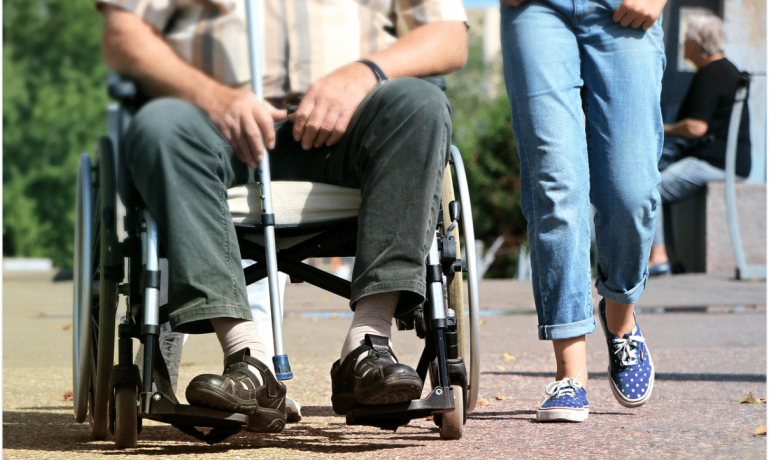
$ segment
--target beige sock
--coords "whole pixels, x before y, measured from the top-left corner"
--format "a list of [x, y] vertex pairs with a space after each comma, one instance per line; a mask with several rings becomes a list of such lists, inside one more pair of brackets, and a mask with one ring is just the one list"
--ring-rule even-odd
[[[212, 324], [222, 348], [225, 358], [236, 352], [246, 347], [250, 348], [250, 356], [265, 364], [270, 370], [274, 374], [272, 367], [272, 361], [268, 347], [261, 341], [253, 321], [230, 318], [217, 318], [210, 320]], [[259, 378], [259, 384], [263, 383], [260, 372], [252, 366], [249, 366], [250, 370]]]
[[[390, 339], [391, 335], [391, 329], [393, 318], [398, 301], [400, 292], [396, 291], [371, 295], [362, 298], [357, 302], [352, 323], [348, 332], [341, 354], [341, 361], [352, 351], [364, 343], [366, 334], [370, 334], [384, 336]], [[393, 348], [391, 342], [389, 347]]]

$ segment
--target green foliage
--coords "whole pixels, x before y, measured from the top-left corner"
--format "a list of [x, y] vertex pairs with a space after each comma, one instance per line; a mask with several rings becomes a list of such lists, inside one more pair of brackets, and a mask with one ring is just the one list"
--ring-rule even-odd
[[107, 70], [101, 59], [101, 17], [91, 1], [45, 0], [5, 0], [3, 6], [3, 256], [48, 257], [59, 267], [69, 267], [72, 263], [77, 158], [81, 152], [92, 150], [96, 140], [104, 131], [107, 99], [105, 85]]
[[481, 60], [480, 40], [476, 39], [470, 42], [470, 54], [467, 66], [461, 71], [447, 78], [448, 89], [447, 94], [454, 110], [454, 143], [461, 151], [465, 164], [472, 203], [476, 239], [483, 241], [488, 248], [499, 235], [505, 236], [505, 243], [485, 276], [492, 278], [509, 278], [514, 275], [517, 259], [517, 249], [526, 237], [526, 222], [521, 211], [520, 200], [520, 165], [511, 124], [511, 116], [509, 102], [503, 87], [500, 61], [484, 64]]

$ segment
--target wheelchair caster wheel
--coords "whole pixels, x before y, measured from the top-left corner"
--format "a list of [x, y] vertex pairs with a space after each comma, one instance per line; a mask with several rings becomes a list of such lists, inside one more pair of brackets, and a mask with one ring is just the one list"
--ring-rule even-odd
[[452, 385], [454, 397], [454, 410], [450, 412], [439, 414], [435, 416], [435, 421], [438, 425], [440, 429], [440, 439], [453, 440], [461, 439], [463, 432], [465, 405], [464, 395], [462, 386], [456, 385]]
[[129, 385], [122, 385], [115, 388], [114, 436], [116, 448], [120, 449], [129, 448], [135, 448], [137, 445], [138, 431], [139, 424], [137, 398], [137, 390], [135, 386]]

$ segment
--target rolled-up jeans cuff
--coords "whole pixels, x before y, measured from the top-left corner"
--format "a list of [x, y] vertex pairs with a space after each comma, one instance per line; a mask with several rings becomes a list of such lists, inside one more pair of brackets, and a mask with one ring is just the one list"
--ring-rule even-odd
[[555, 325], [540, 325], [538, 328], [539, 340], [555, 340], [568, 339], [583, 336], [592, 333], [596, 327], [596, 322], [594, 317], [591, 317], [574, 323]]
[[598, 294], [606, 299], [622, 304], [635, 304], [640, 297], [645, 288], [647, 280], [647, 274], [645, 273], [642, 281], [629, 290], [621, 292], [610, 289], [602, 279], [597, 279], [595, 284]]

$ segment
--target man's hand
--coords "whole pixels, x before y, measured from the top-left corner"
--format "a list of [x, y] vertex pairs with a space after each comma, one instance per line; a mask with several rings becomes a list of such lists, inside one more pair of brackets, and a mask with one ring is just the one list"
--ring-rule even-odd
[[645, 30], [650, 29], [659, 17], [667, 1], [668, 0], [624, 0], [614, 13], [613, 20], [625, 27], [631, 27], [635, 29], [641, 27]]
[[270, 149], [275, 146], [275, 132], [273, 123], [285, 118], [287, 114], [285, 110], [279, 110], [268, 103], [259, 101], [256, 95], [251, 91], [234, 89], [227, 87], [221, 86], [211, 95], [213, 96], [205, 105], [203, 109], [231, 146], [238, 159], [254, 169], [264, 158], [264, 146]]
[[361, 102], [376, 84], [377, 78], [367, 66], [361, 63], [354, 62], [339, 69], [312, 84], [303, 98], [295, 113], [289, 116], [289, 120], [294, 123], [293, 132], [295, 140], [300, 141], [304, 149], [317, 148], [324, 145], [329, 146], [336, 144], [345, 132], [354, 113]]
[[672, 124], [666, 124], [664, 127], [664, 133], [667, 135], [677, 136], [689, 139], [695, 139], [704, 136], [708, 130], [708, 124], [705, 120], [686, 118]]

